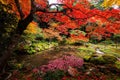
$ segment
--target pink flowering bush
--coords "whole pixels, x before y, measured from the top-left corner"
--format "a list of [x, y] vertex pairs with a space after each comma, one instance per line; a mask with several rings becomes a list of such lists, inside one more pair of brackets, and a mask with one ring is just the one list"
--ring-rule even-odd
[[83, 64], [84, 63], [83, 59], [76, 57], [72, 55], [70, 56], [66, 56], [66, 55], [62, 57], [49, 62], [48, 65], [44, 65], [40, 67], [40, 70], [43, 72], [51, 71], [60, 70], [67, 71], [69, 67], [70, 66], [76, 68], [80, 68]]

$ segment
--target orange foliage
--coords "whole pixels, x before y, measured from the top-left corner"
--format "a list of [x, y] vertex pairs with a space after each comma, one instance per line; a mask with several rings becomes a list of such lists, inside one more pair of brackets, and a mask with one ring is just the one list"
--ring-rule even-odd
[[36, 0], [34, 1], [38, 4], [35, 4], [42, 7], [42, 8], [46, 8], [47, 6], [47, 2], [49, 1], [45, 0]]
[[62, 38], [59, 34], [59, 32], [50, 28], [48, 29], [43, 29], [44, 38], [46, 38], [50, 39], [55, 38], [60, 41], [62, 41]]
[[56, 28], [59, 26], [59, 23], [51, 22], [49, 24], [51, 28], [55, 29]]
[[28, 33], [37, 34], [38, 32], [38, 28], [39, 28], [37, 24], [38, 23], [32, 22], [27, 26], [27, 29], [23, 32]]
[[74, 30], [73, 29], [79, 28], [78, 27], [78, 26], [74, 21], [70, 21], [72, 22], [66, 23], [66, 28]]
[[81, 32], [79, 35], [77, 35], [71, 34], [69, 39], [74, 42], [77, 41], [81, 41], [88, 42], [89, 40], [89, 39], [85, 37]]
[[31, 0], [19, 0], [20, 2], [21, 7], [23, 12], [25, 16], [26, 17], [30, 12], [31, 8], [30, 4], [31, 6], [30, 1]]
[[[20, 5], [23, 12], [25, 16], [24, 15], [24, 19], [30, 12], [31, 8], [31, 4], [30, 0], [19, 0]], [[13, 13], [14, 11], [19, 17], [19, 14], [15, 3], [14, 0], [0, 0], [0, 2], [2, 2], [4, 4], [11, 4], [12, 6]], [[46, 8], [47, 4], [47, 0], [36, 0], [34, 1], [38, 4], [35, 4], [44, 8]]]
[[12, 10], [13, 12], [17, 12], [17, 10], [16, 6], [14, 2], [14, 0], [0, 0], [0, 2], [3, 4], [7, 4], [5, 5], [10, 4], [12, 6]]
[[92, 26], [87, 26], [86, 28], [86, 32], [90, 32], [93, 31], [94, 27]]
[[[19, 0], [22, 10], [25, 16], [25, 17], [29, 14], [31, 6], [30, 8], [30, 0]], [[19, 14], [15, 3], [14, 0], [1, 0], [0, 2], [2, 2], [4, 4], [10, 4], [12, 7], [13, 12], [17, 14], [19, 18]]]

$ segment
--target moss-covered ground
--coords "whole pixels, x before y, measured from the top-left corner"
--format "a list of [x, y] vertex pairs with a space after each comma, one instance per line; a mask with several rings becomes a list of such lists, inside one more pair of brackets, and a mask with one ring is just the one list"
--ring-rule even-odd
[[[57, 59], [65, 55], [70, 56], [70, 55], [74, 55], [75, 56], [83, 59], [84, 61], [84, 65], [77, 71], [80, 73], [79, 77], [73, 77], [67, 73], [63, 77], [62, 79], [54, 79], [55, 80], [120, 80], [120, 48], [118, 45], [117, 49], [115, 46], [109, 45], [93, 44], [87, 43], [89, 44], [77, 46], [73, 45], [62, 45], [50, 48], [51, 49], [44, 50], [35, 54], [31, 55], [15, 55], [15, 57], [12, 57], [10, 61], [8, 62], [8, 66], [6, 72], [6, 73], [0, 75], [0, 79], [3, 80], [9, 75], [9, 79], [7, 80], [47, 80], [44, 78], [45, 79], [41, 79], [41, 76], [44, 74], [40, 73], [34, 74], [33, 71], [33, 69], [39, 68], [40, 66], [48, 64], [49, 61]], [[98, 49], [105, 54], [102, 54], [96, 53], [96, 48], [100, 48]], [[48, 80], [52, 80], [53, 78], [51, 79], [48, 75]], [[54, 77], [56, 76], [51, 76]], [[82, 79], [79, 79], [80, 78]]]

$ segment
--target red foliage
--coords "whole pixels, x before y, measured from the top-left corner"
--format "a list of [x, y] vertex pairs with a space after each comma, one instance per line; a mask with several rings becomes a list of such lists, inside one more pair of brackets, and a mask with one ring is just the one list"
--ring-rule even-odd
[[46, 8], [48, 3], [48, 1], [46, 0], [36, 0], [34, 1], [38, 4], [36, 5], [43, 7], [41, 8]]
[[[31, 8], [30, 4], [30, 0], [19, 0], [20, 2], [21, 7], [23, 12], [25, 16], [26, 17], [30, 12]], [[24, 2], [24, 3], [23, 4], [23, 2]]]
[[[86, 0], [57, 0], [62, 4], [64, 4], [64, 6], [62, 6], [63, 10], [63, 12], [61, 12], [57, 11], [52, 13], [48, 8], [49, 4], [48, 4], [47, 0], [35, 0], [36, 7], [41, 7], [41, 9], [45, 9], [46, 11], [47, 12], [41, 11], [35, 13], [39, 16], [39, 20], [45, 22], [49, 23], [50, 21], [54, 19], [54, 21], [60, 22], [59, 26], [55, 28], [61, 33], [67, 35], [69, 34], [69, 29], [73, 29], [72, 30], [76, 29], [80, 29], [80, 26], [89, 22], [91, 23], [95, 23], [98, 25], [96, 26], [89, 25], [86, 27], [86, 31], [85, 31], [89, 37], [90, 36], [93, 35], [93, 34], [97, 36], [101, 36], [101, 38], [111, 37], [111, 34], [116, 34], [120, 33], [120, 10], [116, 10], [114, 9], [110, 10], [106, 10], [102, 11], [97, 9], [90, 9], [90, 3]], [[31, 8], [30, 4], [31, 6], [30, 0], [19, 0], [21, 7], [22, 10], [25, 16], [24, 17], [28, 16], [29, 12], [30, 13]], [[13, 7], [13, 11], [15, 11], [18, 15], [18, 12], [15, 4], [13, 0], [6, 0], [6, 3], [10, 3]], [[74, 38], [85, 39], [83, 36], [84, 35], [75, 35]], [[73, 34], [71, 37], [73, 38]], [[91, 27], [88, 27], [89, 26]]]

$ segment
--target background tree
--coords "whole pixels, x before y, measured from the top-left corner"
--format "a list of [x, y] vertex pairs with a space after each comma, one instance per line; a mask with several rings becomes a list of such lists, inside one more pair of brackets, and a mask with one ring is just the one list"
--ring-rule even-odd
[[103, 7], [108, 8], [114, 6], [112, 5], [116, 5], [120, 6], [120, 0], [104, 0], [102, 4]]

